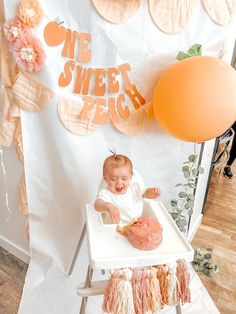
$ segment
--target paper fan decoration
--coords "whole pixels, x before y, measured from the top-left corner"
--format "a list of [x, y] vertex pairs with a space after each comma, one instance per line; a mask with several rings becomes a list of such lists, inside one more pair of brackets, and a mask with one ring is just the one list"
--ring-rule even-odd
[[63, 125], [71, 132], [78, 135], [89, 135], [99, 127], [99, 125], [93, 122], [95, 112], [93, 109], [93, 112], [89, 114], [88, 118], [84, 119], [81, 117], [81, 113], [83, 109], [83, 103], [78, 101], [73, 100], [65, 97], [59, 96], [58, 99], [58, 111], [59, 117]]
[[191, 19], [199, 3], [199, 0], [149, 0], [149, 7], [150, 13], [153, 19], [155, 24], [164, 32], [170, 34], [175, 34], [180, 32], [184, 30]]
[[141, 4], [141, 0], [93, 0], [93, 3], [95, 7], [98, 12], [103, 18], [109, 22], [116, 24], [121, 24], [126, 22], [127, 21], [136, 14]]
[[225, 26], [229, 25], [233, 18], [236, 14], [236, 0], [202, 0], [203, 6], [204, 4], [205, 9], [214, 22], [220, 25]]
[[148, 103], [137, 110], [134, 110], [130, 112], [130, 116], [126, 119], [121, 119], [118, 121], [114, 121], [114, 119], [111, 119], [113, 124], [118, 131], [124, 134], [129, 135], [135, 135], [140, 134], [146, 131], [149, 126], [154, 119], [154, 117], [152, 109], [152, 103]]

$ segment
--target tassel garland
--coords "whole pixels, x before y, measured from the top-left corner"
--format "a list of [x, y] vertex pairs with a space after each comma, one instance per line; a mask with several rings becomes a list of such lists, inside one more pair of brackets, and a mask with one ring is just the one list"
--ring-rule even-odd
[[134, 307], [135, 311], [136, 314], [143, 314], [143, 294], [141, 281], [142, 279], [142, 269], [140, 269], [136, 268], [138, 269], [133, 269], [132, 280], [131, 279], [132, 284], [133, 298]]
[[180, 289], [178, 280], [176, 276], [176, 264], [172, 265], [169, 265], [169, 277], [168, 275], [169, 282], [168, 289], [169, 301], [169, 305], [174, 305], [178, 304], [179, 300], [180, 293]]
[[117, 300], [113, 309], [112, 314], [125, 314], [123, 313], [131, 314], [135, 314], [133, 300], [132, 289], [131, 280], [132, 274], [132, 270], [128, 269], [123, 269], [122, 272], [122, 278], [119, 282], [117, 289]]
[[160, 288], [159, 282], [157, 278], [157, 272], [155, 268], [151, 268], [150, 273], [150, 311], [153, 312], [160, 311], [162, 308], [162, 300]]
[[180, 287], [180, 292], [179, 294], [182, 304], [189, 303], [191, 302], [190, 289], [189, 290], [190, 278], [190, 274], [189, 274], [186, 261], [182, 259], [178, 260], [177, 261], [177, 266], [176, 275], [178, 279]]
[[116, 302], [118, 302], [119, 297], [118, 292], [118, 287], [119, 283], [122, 279], [120, 270], [115, 270], [111, 275], [111, 276], [106, 287], [104, 294], [103, 303], [102, 307], [103, 311], [108, 313], [112, 313], [114, 307]]
[[181, 300], [182, 305], [183, 304], [191, 301], [189, 288], [190, 276], [185, 260], [179, 260], [175, 263], [170, 265], [158, 265], [141, 269], [140, 268], [115, 270], [111, 275], [105, 290], [102, 308], [104, 312], [112, 314], [144, 314], [148, 312], [154, 313], [159, 311], [166, 305], [176, 305]]
[[143, 294], [142, 303], [142, 307], [143, 313], [145, 313], [150, 310], [150, 301], [151, 297], [150, 296], [150, 270], [144, 268], [143, 271], [141, 283]]
[[169, 304], [168, 286], [168, 268], [164, 265], [157, 265], [157, 277], [159, 281], [160, 288], [162, 301], [161, 300], [162, 307]]

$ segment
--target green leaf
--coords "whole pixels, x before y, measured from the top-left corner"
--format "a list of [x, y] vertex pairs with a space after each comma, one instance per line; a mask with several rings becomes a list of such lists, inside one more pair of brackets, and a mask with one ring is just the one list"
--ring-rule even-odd
[[189, 166], [183, 166], [182, 169], [183, 172], [189, 172]]
[[191, 154], [188, 158], [189, 161], [191, 162], [195, 162], [197, 158], [197, 155]]
[[171, 200], [171, 205], [172, 207], [176, 207], [178, 203], [178, 201], [174, 199]]
[[171, 215], [174, 221], [175, 220], [178, 218], [178, 214], [176, 213], [171, 213]]
[[187, 196], [186, 192], [182, 191], [178, 193], [178, 196], [181, 198], [185, 198]]
[[215, 262], [213, 268], [213, 272], [215, 273], [219, 272], [219, 266], [217, 262]]
[[193, 264], [193, 267], [196, 272], [200, 271], [199, 270], [199, 266], [197, 264]]
[[186, 226], [187, 224], [187, 220], [185, 219], [178, 219], [176, 222], [179, 227], [182, 228]]
[[187, 52], [190, 56], [200, 56], [202, 52], [202, 45], [198, 44], [194, 44]]
[[189, 178], [190, 176], [190, 172], [188, 171], [184, 171], [183, 173], [185, 178]]
[[211, 275], [210, 274], [210, 271], [208, 269], [204, 268], [203, 271], [203, 273], [207, 276]]
[[199, 167], [198, 169], [200, 174], [203, 174], [204, 172], [204, 168], [200, 166]]
[[207, 259], [211, 259], [212, 255], [208, 253], [206, 254], [204, 254], [204, 258]]
[[192, 170], [192, 174], [195, 176], [199, 175], [198, 174], [198, 169], [197, 168], [193, 168]]
[[191, 209], [188, 211], [188, 215], [191, 216], [193, 213], [193, 209]]
[[196, 200], [195, 199], [195, 196], [191, 194], [187, 194], [187, 198], [192, 201]]
[[184, 206], [185, 209], [190, 209], [190, 207], [187, 202]]
[[185, 209], [190, 209], [194, 206], [194, 202], [190, 200], [185, 204], [185, 207], [184, 205]]
[[175, 187], [182, 186], [184, 184], [179, 183], [175, 185]]
[[180, 51], [177, 56], [176, 59], [181, 61], [182, 60], [183, 60], [190, 57], [190, 55], [184, 52]]

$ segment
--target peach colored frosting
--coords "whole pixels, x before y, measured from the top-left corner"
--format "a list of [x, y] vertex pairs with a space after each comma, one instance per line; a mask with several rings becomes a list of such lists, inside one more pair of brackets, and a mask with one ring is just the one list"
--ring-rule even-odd
[[151, 217], [143, 216], [141, 216], [129, 225], [124, 227], [122, 231], [122, 228], [118, 228], [117, 231], [127, 236], [128, 241], [132, 244], [131, 245], [141, 250], [152, 250], [156, 248], [161, 244], [162, 240], [162, 227], [160, 223], [156, 220]]

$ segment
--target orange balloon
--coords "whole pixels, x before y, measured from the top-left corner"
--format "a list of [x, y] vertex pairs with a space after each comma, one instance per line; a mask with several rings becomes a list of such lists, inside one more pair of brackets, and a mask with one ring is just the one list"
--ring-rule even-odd
[[228, 64], [214, 57], [204, 56], [196, 56], [183, 60], [167, 69], [162, 75], [155, 88], [153, 98], [153, 106], [154, 114], [161, 127], [167, 132], [178, 138], [186, 141], [203, 142], [214, 138], [225, 132], [233, 123], [236, 119], [236, 71]]

